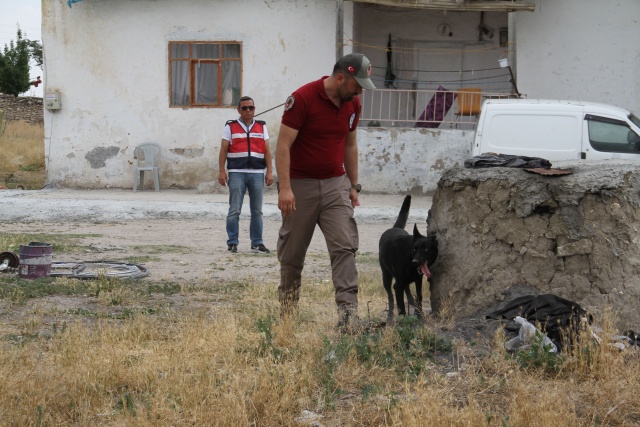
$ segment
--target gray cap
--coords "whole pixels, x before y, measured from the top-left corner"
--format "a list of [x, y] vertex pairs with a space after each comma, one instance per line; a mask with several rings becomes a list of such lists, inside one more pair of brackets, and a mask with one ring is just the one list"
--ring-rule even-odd
[[376, 89], [370, 78], [371, 74], [371, 64], [367, 57], [362, 54], [356, 53], [352, 53], [342, 57], [336, 64], [340, 69], [344, 70], [353, 76], [360, 86], [364, 89]]

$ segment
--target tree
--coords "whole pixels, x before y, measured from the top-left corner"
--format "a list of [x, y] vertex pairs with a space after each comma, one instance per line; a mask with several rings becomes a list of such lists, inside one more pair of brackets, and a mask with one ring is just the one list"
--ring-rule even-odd
[[29, 48], [29, 54], [31, 58], [36, 62], [36, 65], [42, 69], [43, 65], [43, 50], [42, 45], [39, 41], [35, 40], [27, 40]]
[[30, 58], [34, 59], [38, 66], [42, 67], [42, 45], [37, 41], [32, 41], [24, 37], [18, 25], [16, 41], [11, 40], [9, 45], [5, 44], [3, 52], [0, 55], [0, 92], [13, 95], [16, 97], [21, 93], [27, 92], [31, 85], [29, 77], [29, 62]]

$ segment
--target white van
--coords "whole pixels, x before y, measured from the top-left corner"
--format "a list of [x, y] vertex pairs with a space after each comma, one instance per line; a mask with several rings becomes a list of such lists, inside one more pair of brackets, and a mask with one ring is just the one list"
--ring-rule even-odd
[[543, 158], [552, 161], [579, 159], [597, 160], [606, 159], [631, 159], [640, 160], [640, 119], [627, 110], [610, 105], [587, 102], [533, 99], [513, 99], [491, 100], [483, 102], [472, 148], [473, 157], [487, 152]]

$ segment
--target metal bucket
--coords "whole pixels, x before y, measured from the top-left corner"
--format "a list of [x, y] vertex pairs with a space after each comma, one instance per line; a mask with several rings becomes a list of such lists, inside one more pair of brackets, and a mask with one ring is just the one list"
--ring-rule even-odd
[[18, 273], [19, 277], [30, 279], [41, 278], [50, 275], [52, 263], [52, 245], [47, 243], [37, 242], [31, 242], [26, 245], [20, 245], [20, 263]]

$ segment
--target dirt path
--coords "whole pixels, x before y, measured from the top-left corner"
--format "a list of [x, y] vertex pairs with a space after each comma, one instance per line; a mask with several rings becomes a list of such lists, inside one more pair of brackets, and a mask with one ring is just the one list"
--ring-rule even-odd
[[[205, 278], [234, 281], [249, 279], [272, 282], [279, 279], [279, 266], [275, 252], [280, 216], [277, 206], [277, 196], [272, 192], [266, 193], [264, 209], [264, 242], [273, 252], [267, 256], [250, 253], [248, 240], [249, 230], [248, 198], [241, 217], [239, 254], [230, 254], [226, 249], [226, 214], [228, 207], [226, 194], [198, 194], [193, 191], [134, 192], [125, 190], [101, 190], [95, 191], [71, 190], [11, 191], [0, 191], [0, 218], [6, 230], [15, 233], [55, 233], [80, 235], [81, 250], [70, 254], [54, 254], [54, 261], [129, 260], [142, 263], [150, 270], [149, 281], [196, 282]], [[355, 210], [360, 233], [359, 266], [363, 271], [375, 271], [377, 267], [378, 240], [383, 231], [392, 225], [402, 202], [403, 196], [363, 195], [361, 199], [362, 205]], [[317, 228], [307, 255], [304, 274], [305, 278], [330, 276], [329, 261], [322, 233]], [[414, 197], [409, 224], [417, 223], [424, 232], [431, 198]]]

